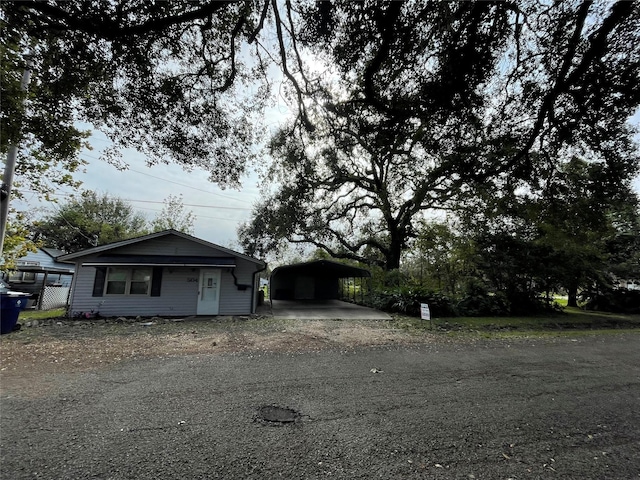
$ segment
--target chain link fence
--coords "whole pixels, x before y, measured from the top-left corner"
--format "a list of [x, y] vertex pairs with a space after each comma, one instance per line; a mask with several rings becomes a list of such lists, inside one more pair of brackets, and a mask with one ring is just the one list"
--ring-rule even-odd
[[66, 307], [69, 295], [70, 288], [61, 286], [46, 286], [42, 291], [38, 306], [38, 310], [48, 310]]

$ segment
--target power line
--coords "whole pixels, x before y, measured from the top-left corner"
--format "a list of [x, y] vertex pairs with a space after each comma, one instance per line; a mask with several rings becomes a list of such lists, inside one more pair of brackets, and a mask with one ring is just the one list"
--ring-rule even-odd
[[[212, 205], [192, 204], [184, 203], [181, 205], [193, 207], [208, 208], [222, 209], [231, 210], [240, 210], [251, 211], [251, 209], [246, 207], [236, 207], [218, 206]], [[122, 200], [130, 202], [146, 203], [159, 204], [164, 204], [164, 202], [156, 201], [141, 200], [129, 199], [122, 199]]]
[[[229, 218], [217, 217], [206, 216], [197, 214], [194, 214], [196, 220], [201, 219], [207, 219], [220, 220], [227, 221], [236, 222], [239, 220]], [[140, 210], [143, 210], [155, 212], [161, 212], [161, 210], [148, 208], [144, 207], [136, 207]]]
[[166, 179], [133, 169], [127, 169], [130, 171], [156, 179], [162, 180], [166, 182], [178, 185], [198, 191], [206, 193], [228, 199], [239, 202], [246, 203], [244, 201], [233, 198], [233, 197], [206, 190], [196, 187]]
[[[219, 209], [228, 210], [236, 210], [251, 211], [251, 208], [243, 207], [234, 207], [214, 205], [193, 204], [183, 203], [184, 206]], [[145, 200], [131, 199], [121, 198], [121, 200], [129, 202], [144, 203], [159, 204], [163, 204], [166, 202], [160, 201], [153, 201]], [[70, 193], [50, 193], [50, 195], [67, 197], [71, 197], [75, 195]], [[39, 193], [31, 190], [22, 190], [25, 192], [34, 193]]]
[[[217, 196], [239, 202], [246, 203], [245, 201], [239, 200], [230, 196], [221, 194], [182, 183], [170, 180], [147, 173], [130, 168], [127, 168], [127, 171], [129, 171], [143, 175], [160, 180], [187, 188]], [[81, 155], [83, 155], [96, 160], [100, 160], [98, 157], [84, 153]]]

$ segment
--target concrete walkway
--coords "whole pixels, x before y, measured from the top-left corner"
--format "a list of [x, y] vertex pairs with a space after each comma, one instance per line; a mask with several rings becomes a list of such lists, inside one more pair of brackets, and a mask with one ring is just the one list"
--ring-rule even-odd
[[379, 320], [390, 320], [391, 318], [388, 314], [374, 309], [350, 303], [337, 300], [303, 300], [299, 301], [289, 300], [272, 300], [272, 314], [274, 318], [285, 318], [308, 319], [318, 320], [319, 319], [356, 319]]

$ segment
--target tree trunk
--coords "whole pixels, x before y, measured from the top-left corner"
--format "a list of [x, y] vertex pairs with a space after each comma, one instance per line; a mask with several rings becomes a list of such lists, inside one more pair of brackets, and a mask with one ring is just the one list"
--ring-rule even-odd
[[577, 307], [577, 294], [578, 286], [576, 283], [572, 283], [568, 288], [567, 290], [568, 294], [568, 299], [567, 306], [572, 307]]
[[385, 257], [385, 270], [388, 271], [395, 270], [399, 269], [400, 265], [400, 259], [402, 251], [402, 242], [393, 238], [393, 234], [392, 236], [391, 245]]

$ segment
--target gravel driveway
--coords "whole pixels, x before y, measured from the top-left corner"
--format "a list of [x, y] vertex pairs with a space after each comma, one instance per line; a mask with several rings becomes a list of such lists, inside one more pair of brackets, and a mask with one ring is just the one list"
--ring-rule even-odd
[[[640, 479], [640, 334], [627, 333], [527, 339], [438, 342], [427, 338], [412, 344], [344, 347], [336, 346], [318, 351], [278, 352], [249, 351], [182, 355], [159, 358], [130, 358], [86, 371], [63, 369], [34, 377], [26, 367], [22, 375], [5, 377], [2, 384], [0, 453], [2, 478], [193, 479], [337, 478], [514, 479]], [[293, 422], [270, 422], [260, 417], [261, 407], [274, 405], [291, 409]], [[26, 382], [46, 382], [46, 388], [28, 390], [19, 385]]]

